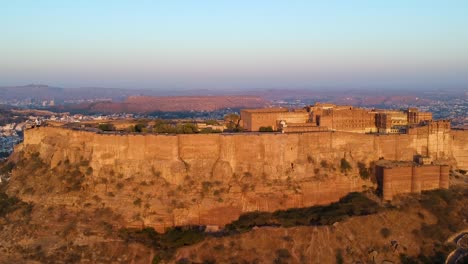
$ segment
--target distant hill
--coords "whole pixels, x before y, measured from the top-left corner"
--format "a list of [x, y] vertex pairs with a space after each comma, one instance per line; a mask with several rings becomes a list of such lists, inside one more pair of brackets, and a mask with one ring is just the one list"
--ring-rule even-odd
[[53, 99], [59, 102], [69, 100], [87, 100], [101, 98], [110, 99], [116, 101], [121, 101], [130, 96], [139, 95], [145, 95], [149, 96], [158, 94], [158, 91], [135, 89], [103, 88], [90, 87], [80, 88], [66, 88], [52, 87], [47, 85], [43, 85], [29, 84], [31, 85], [19, 86], [12, 86], [0, 87], [0, 98], [7, 100], [22, 100], [26, 99], [45, 100], [51, 100]]
[[56, 109], [66, 111], [79, 110], [94, 113], [121, 113], [123, 112], [130, 113], [172, 112], [193, 111], [212, 111], [229, 108], [254, 108], [265, 107], [269, 105], [268, 101], [257, 96], [165, 96], [161, 97], [139, 96], [130, 96], [123, 102], [103, 102], [87, 103], [63, 106]]
[[52, 87], [45, 85], [38, 85], [30, 84], [32, 85], [20, 86], [14, 86], [0, 87], [0, 98], [7, 100], [20, 100], [29, 98], [46, 99], [54, 99], [60, 97], [58, 96], [63, 96], [64, 92], [64, 88]]

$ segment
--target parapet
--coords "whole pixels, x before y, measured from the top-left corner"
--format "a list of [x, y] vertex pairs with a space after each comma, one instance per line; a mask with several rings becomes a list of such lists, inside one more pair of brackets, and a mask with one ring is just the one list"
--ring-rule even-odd
[[249, 113], [276, 113], [283, 112], [287, 112], [290, 110], [287, 108], [260, 108], [258, 109], [242, 109], [241, 111]]

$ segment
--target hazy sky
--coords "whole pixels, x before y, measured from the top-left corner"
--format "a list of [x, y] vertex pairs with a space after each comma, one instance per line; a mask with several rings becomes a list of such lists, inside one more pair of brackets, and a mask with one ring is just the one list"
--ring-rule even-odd
[[74, 0], [0, 0], [0, 85], [19, 85], [34, 83], [71, 87], [87, 86], [166, 89], [179, 88], [296, 88], [319, 87], [441, 87], [468, 86], [468, 1], [371, 0], [367, 1], [306, 0], [302, 1], [218, 0], [168, 0], [162, 1]]

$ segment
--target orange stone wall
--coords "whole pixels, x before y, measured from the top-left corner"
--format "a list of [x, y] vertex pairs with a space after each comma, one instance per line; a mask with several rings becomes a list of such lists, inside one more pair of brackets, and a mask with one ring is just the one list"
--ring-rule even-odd
[[400, 194], [415, 193], [419, 193], [425, 190], [432, 190], [442, 188], [448, 189], [449, 185], [449, 166], [443, 165], [428, 165], [424, 166], [413, 166], [391, 167], [390, 168], [384, 167], [378, 168], [378, 175], [381, 193], [384, 200], [392, 200], [393, 196]]
[[[378, 159], [409, 161], [422, 151], [429, 151], [430, 156], [443, 160], [456, 167], [465, 164], [466, 134], [437, 131], [433, 135], [419, 129], [415, 134], [393, 135], [378, 135], [328, 131], [322, 132], [282, 134], [278, 133], [196, 134], [189, 135], [99, 134], [54, 127], [42, 127], [25, 131], [25, 141], [18, 148], [28, 153], [39, 152], [40, 156], [52, 169], [65, 160], [69, 160], [71, 164], [78, 164], [83, 160], [88, 161], [93, 173], [86, 176], [81, 200], [70, 202], [75, 197], [65, 193], [62, 198], [57, 194], [53, 200], [47, 195], [27, 197], [20, 194], [21, 198], [33, 202], [67, 204], [92, 203], [91, 197], [98, 194], [107, 207], [111, 207], [121, 214], [124, 220], [131, 224], [136, 214], [140, 214], [142, 224], [162, 230], [167, 226], [192, 224], [223, 225], [236, 219], [242, 213], [258, 210], [266, 211], [330, 203], [353, 191], [361, 191], [364, 185], [371, 186], [371, 182], [360, 178], [356, 163], [361, 162], [368, 166]], [[411, 168], [390, 173], [390, 177], [382, 177], [386, 198], [391, 197], [400, 191], [408, 192], [448, 186], [448, 168], [443, 168], [438, 171], [422, 169], [414, 174]], [[346, 158], [353, 168], [346, 176], [335, 170], [326, 171], [320, 164], [324, 161], [338, 169], [341, 158]], [[210, 182], [223, 189], [222, 201], [213, 196], [213, 190], [202, 196], [202, 182]], [[187, 186], [188, 183], [194, 186], [175, 198], [170, 197], [167, 190], [177, 191], [179, 186]], [[107, 186], [101, 182], [103, 178], [110, 182], [125, 182], [125, 188], [114, 191], [115, 185]], [[25, 189], [13, 176], [8, 188]], [[143, 204], [148, 203], [149, 207], [135, 207], [134, 201], [141, 197]], [[152, 181], [163, 181], [165, 184], [141, 185]], [[104, 195], [110, 191], [114, 192], [115, 198]], [[242, 190], [243, 184], [248, 184], [248, 189]], [[177, 207], [179, 202], [184, 202], [184, 207]], [[132, 189], [141, 188], [141, 193]]]
[[461, 169], [468, 170], [468, 130], [451, 130], [450, 135], [451, 135], [451, 139], [453, 143], [451, 149], [451, 151], [456, 158], [456, 163], [457, 167]]
[[363, 132], [376, 131], [376, 125], [375, 114], [371, 113], [367, 110], [363, 109], [358, 109], [350, 108], [348, 109], [331, 109], [322, 111], [318, 118], [316, 113], [314, 113], [316, 120], [319, 120], [319, 125], [324, 126], [337, 131]]
[[259, 131], [259, 127], [266, 127], [271, 126], [275, 132], [278, 128], [279, 121], [284, 120], [288, 123], [306, 123], [309, 118], [309, 114], [305, 111], [293, 111], [289, 112], [286, 108], [284, 111], [271, 111], [273, 112], [261, 111], [257, 112], [246, 110], [242, 110], [241, 113], [242, 127], [248, 131]]

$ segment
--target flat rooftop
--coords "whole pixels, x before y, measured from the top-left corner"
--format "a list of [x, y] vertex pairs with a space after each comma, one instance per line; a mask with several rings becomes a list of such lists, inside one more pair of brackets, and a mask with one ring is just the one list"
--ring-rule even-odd
[[262, 108], [258, 109], [242, 109], [241, 111], [247, 112], [250, 113], [270, 113], [285, 112], [289, 112], [289, 109], [287, 108]]

